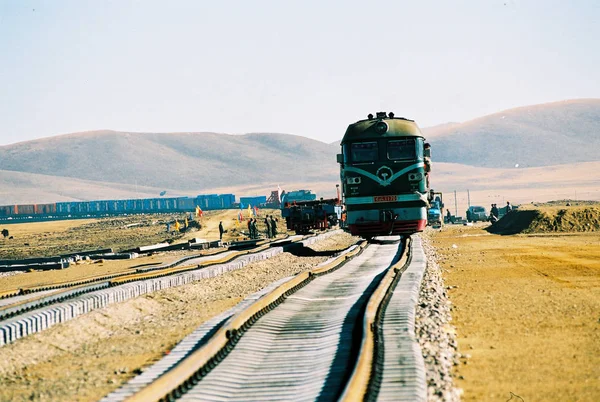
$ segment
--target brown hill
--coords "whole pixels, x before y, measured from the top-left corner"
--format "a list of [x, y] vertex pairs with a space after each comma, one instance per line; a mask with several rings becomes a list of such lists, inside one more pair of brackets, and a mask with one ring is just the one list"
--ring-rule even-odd
[[600, 147], [600, 99], [579, 99], [517, 108], [482, 117], [465, 123], [443, 125], [424, 130], [432, 146], [435, 160], [439, 162], [449, 162], [483, 167], [506, 168], [515, 166], [528, 167], [557, 165], [600, 160], [600, 155], [597, 151]]
[[166, 196], [179, 196], [197, 194], [192, 191], [187, 192], [173, 189], [131, 185], [127, 184], [85, 180], [63, 177], [0, 170], [0, 205], [59, 202], [64, 201], [106, 199], [146, 198], [157, 197], [163, 191], [167, 191]]
[[0, 147], [0, 170], [30, 173], [159, 188], [175, 188], [186, 191], [203, 191], [214, 187], [244, 185], [250, 183], [275, 183], [292, 180], [313, 181], [334, 181], [338, 174], [333, 147], [321, 142], [298, 136], [279, 134], [262, 134], [230, 135], [210, 133], [129, 133], [109, 131], [97, 131], [57, 136]]
[[[328, 144], [299, 136], [280, 134], [259, 134], [233, 135], [210, 133], [135, 133], [104, 130], [64, 135], [0, 147], [0, 204], [46, 202], [74, 199], [102, 199], [156, 196], [165, 189], [171, 195], [232, 192], [241, 195], [267, 194], [279, 184], [286, 189], [311, 188], [326, 197], [333, 196], [340, 176], [335, 156], [339, 151], [339, 142]], [[423, 129], [433, 146], [432, 186], [437, 190], [447, 191], [471, 189], [470, 201], [484, 205], [509, 199], [514, 202], [526, 202], [578, 196], [596, 198], [600, 184], [600, 162], [581, 162], [591, 160], [599, 161], [600, 137], [594, 134], [600, 131], [600, 100], [576, 100], [514, 109], [460, 124], [452, 123]], [[468, 199], [459, 195], [457, 213], [462, 214]]]

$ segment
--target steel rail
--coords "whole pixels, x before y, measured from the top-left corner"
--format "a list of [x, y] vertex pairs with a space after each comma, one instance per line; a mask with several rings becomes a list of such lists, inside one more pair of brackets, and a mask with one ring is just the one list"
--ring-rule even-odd
[[410, 258], [410, 246], [411, 240], [409, 237], [406, 242], [405, 251], [401, 257], [387, 272], [369, 299], [363, 319], [361, 345], [357, 363], [339, 401], [346, 402], [364, 401], [368, 393], [373, 374], [376, 358], [376, 346], [378, 326], [378, 321], [383, 305], [387, 297], [389, 297], [395, 284], [405, 269]]
[[338, 257], [327, 263], [311, 270], [298, 274], [275, 289], [262, 297], [242, 311], [232, 317], [201, 347], [188, 356], [172, 369], [133, 395], [125, 400], [132, 402], [168, 400], [179, 397], [187, 390], [197, 383], [230, 353], [245, 331], [259, 318], [280, 304], [291, 294], [319, 276], [335, 271], [343, 265], [350, 259], [360, 254], [367, 247], [367, 241], [362, 241], [354, 250]]

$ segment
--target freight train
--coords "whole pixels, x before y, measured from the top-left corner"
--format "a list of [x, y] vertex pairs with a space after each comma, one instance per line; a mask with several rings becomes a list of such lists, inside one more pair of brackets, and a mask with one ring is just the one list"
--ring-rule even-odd
[[199, 195], [195, 197], [168, 197], [140, 199], [84, 201], [62, 202], [43, 204], [13, 205], [0, 206], [0, 219], [32, 217], [48, 217], [52, 216], [63, 217], [98, 216], [107, 215], [117, 215], [137, 213], [158, 213], [181, 212], [193, 212], [197, 206], [204, 210], [224, 209], [232, 207], [235, 202], [235, 195], [231, 194]]
[[341, 153], [337, 155], [337, 161], [340, 165], [340, 174], [347, 229], [351, 234], [367, 238], [384, 235], [407, 235], [424, 230], [427, 220], [428, 195], [429, 189], [430, 150], [418, 126], [413, 120], [395, 117], [393, 113], [378, 112], [375, 116], [369, 113], [368, 118], [349, 125], [341, 142]]

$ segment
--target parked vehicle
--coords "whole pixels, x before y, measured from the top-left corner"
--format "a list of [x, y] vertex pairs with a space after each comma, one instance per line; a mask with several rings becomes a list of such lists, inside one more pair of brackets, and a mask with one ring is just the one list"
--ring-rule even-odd
[[466, 212], [466, 217], [468, 222], [477, 222], [479, 221], [484, 222], [488, 220], [488, 217], [487, 212], [485, 208], [481, 206], [470, 206]]
[[429, 194], [429, 207], [427, 211], [427, 225], [434, 227], [440, 227], [442, 226], [444, 210], [443, 195], [441, 192], [434, 192], [432, 189]]

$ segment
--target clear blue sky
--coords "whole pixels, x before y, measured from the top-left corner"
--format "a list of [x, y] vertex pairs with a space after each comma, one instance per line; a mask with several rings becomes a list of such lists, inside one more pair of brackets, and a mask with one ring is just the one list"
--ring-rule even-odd
[[426, 1], [169, 1], [44, 1], [0, 0], [0, 145], [64, 133], [100, 129], [153, 132], [208, 131], [227, 133], [276, 132], [295, 134], [330, 142], [340, 139], [347, 125], [381, 109], [415, 119], [423, 127], [451, 121], [464, 121], [512, 107], [574, 98], [600, 97], [600, 1], [452, 0]]

